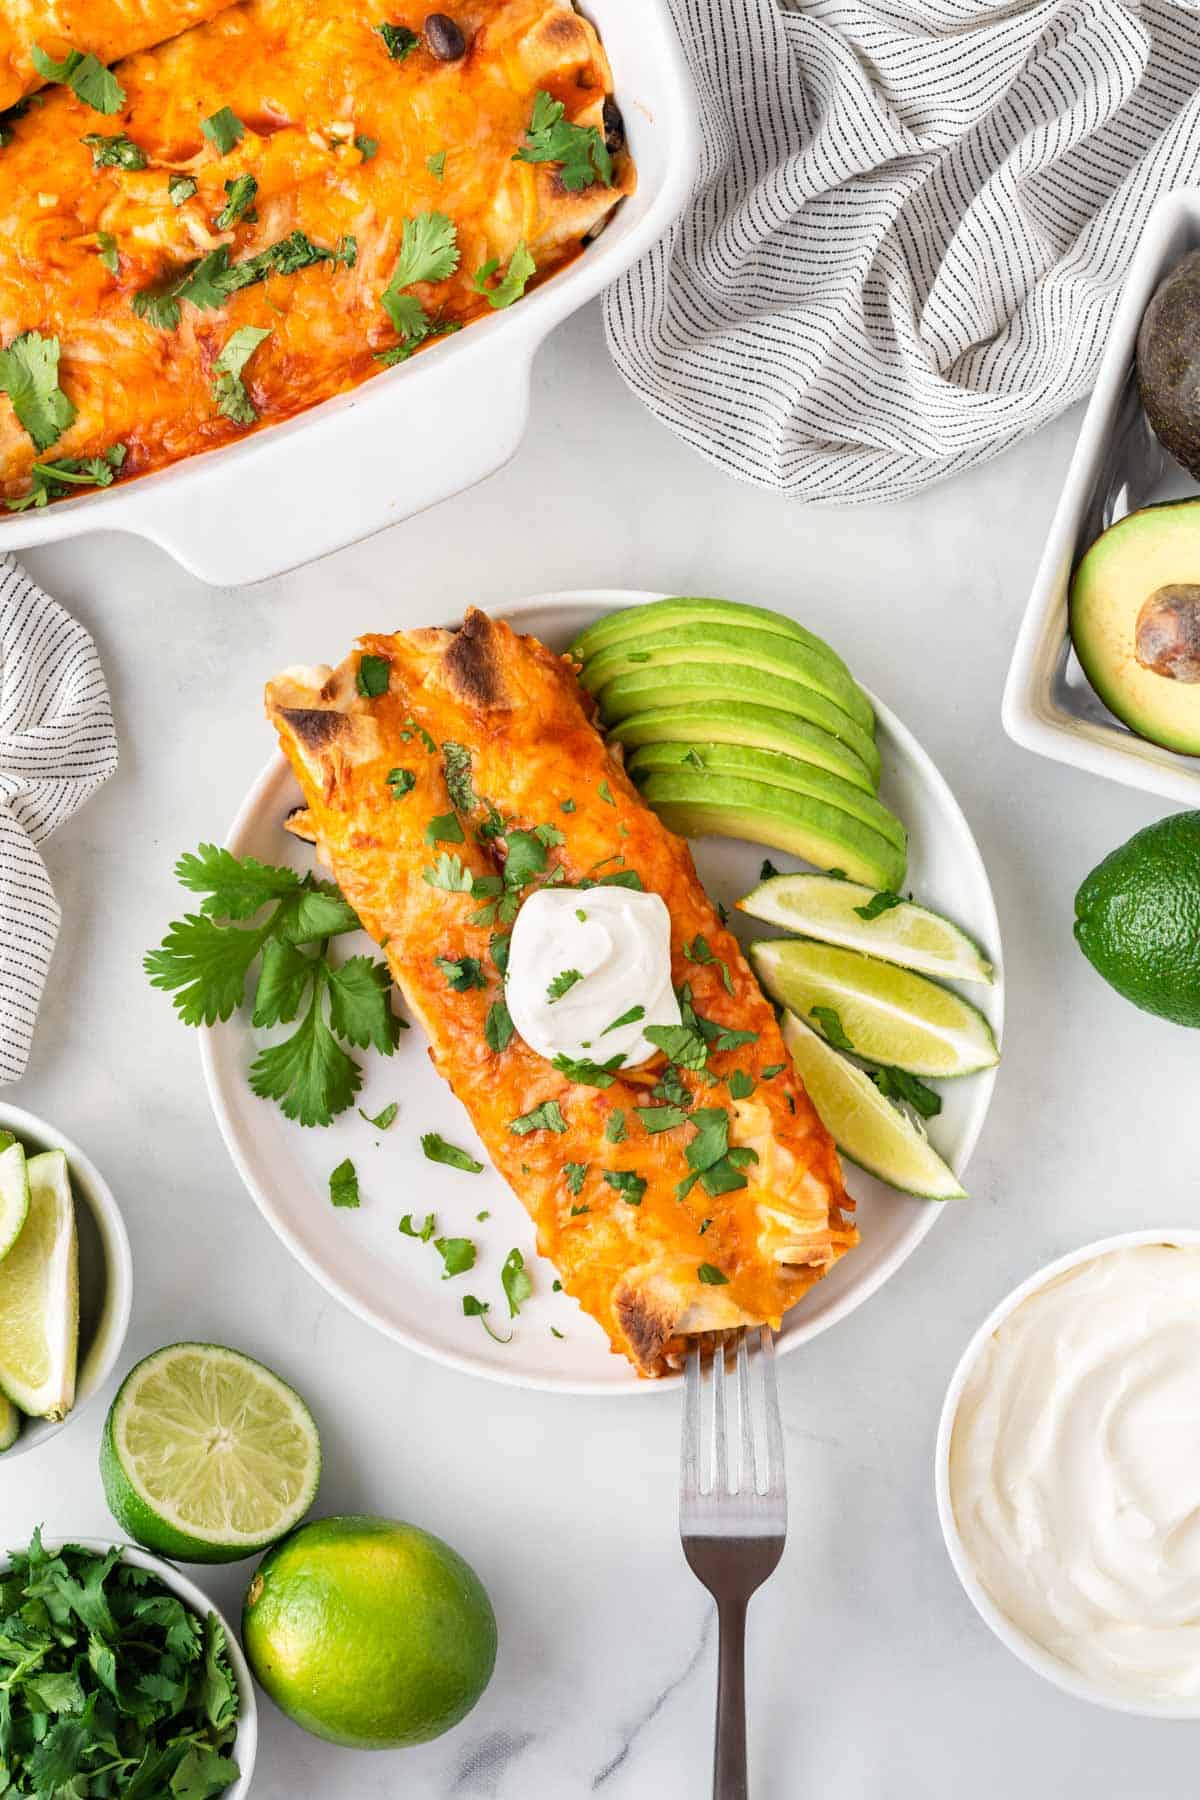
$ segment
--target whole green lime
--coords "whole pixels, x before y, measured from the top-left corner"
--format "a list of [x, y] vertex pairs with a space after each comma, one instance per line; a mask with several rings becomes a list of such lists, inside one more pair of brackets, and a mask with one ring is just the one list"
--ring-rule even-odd
[[347, 1746], [366, 1749], [406, 1747], [433, 1739], [460, 1721], [480, 1698], [493, 1672], [497, 1646], [496, 1620], [487, 1593], [471, 1567], [446, 1543], [409, 1523], [348, 1514], [305, 1524], [269, 1552], [257, 1569], [243, 1605], [243, 1645], [253, 1673], [269, 1695], [292, 1720], [316, 1736]]
[[1076, 896], [1075, 936], [1082, 950], [1103, 978], [1119, 993], [1141, 1009], [1187, 1026], [1200, 1028], [1200, 811], [1174, 815], [1142, 830], [1102, 861], [1084, 881]]

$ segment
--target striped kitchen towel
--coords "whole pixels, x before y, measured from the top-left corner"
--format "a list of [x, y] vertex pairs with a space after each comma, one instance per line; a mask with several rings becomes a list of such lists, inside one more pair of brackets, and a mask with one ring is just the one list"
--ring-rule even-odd
[[692, 202], [674, 231], [607, 293], [608, 341], [622, 375], [653, 413], [718, 466], [741, 478], [808, 501], [894, 499], [997, 454], [1089, 391], [1138, 233], [1157, 194], [1200, 179], [1200, 17], [1195, 0], [695, 0], [669, 0], [696, 81], [705, 146]]
[[95, 646], [87, 632], [7, 557], [0, 558], [0, 1083], [19, 1079], [26, 1066], [39, 1004], [61, 915], [48, 874], [36, 846], [56, 830], [117, 767], [118, 751], [108, 694]]

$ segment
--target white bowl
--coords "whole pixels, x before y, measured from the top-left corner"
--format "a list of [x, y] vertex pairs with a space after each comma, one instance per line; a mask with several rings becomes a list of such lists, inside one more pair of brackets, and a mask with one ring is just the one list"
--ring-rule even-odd
[[[215, 1614], [224, 1629], [228, 1656], [239, 1691], [240, 1707], [236, 1737], [229, 1753], [238, 1762], [240, 1778], [221, 1796], [221, 1800], [244, 1800], [250, 1789], [257, 1753], [257, 1709], [252, 1677], [236, 1635], [220, 1610], [198, 1586], [171, 1564], [153, 1556], [136, 1546], [117, 1540], [105, 1540], [67, 1534], [53, 1534], [42, 1538], [46, 1549], [56, 1550], [67, 1544], [104, 1556], [113, 1548], [120, 1549], [122, 1560], [152, 1574], [193, 1612], [203, 1618], [210, 1612]], [[1, 1559], [5, 1568], [15, 1551], [11, 1546]]]
[[1166, 454], [1151, 433], [1140, 404], [1134, 373], [1135, 346], [1142, 315], [1161, 278], [1186, 252], [1200, 245], [1200, 188], [1165, 194], [1152, 209], [1130, 268], [1020, 630], [1008, 676], [1001, 712], [1005, 730], [1015, 742], [1034, 752], [1184, 804], [1200, 807], [1200, 757], [1189, 757], [1143, 740], [1108, 711], [1087, 681], [1072, 648], [1068, 627], [1068, 602], [1071, 574], [1080, 556], [1109, 524], [1148, 503], [1197, 493], [1196, 483]]
[[1002, 1643], [1020, 1660], [1063, 1692], [1115, 1711], [1149, 1717], [1200, 1720], [1200, 1699], [1170, 1701], [1122, 1693], [1119, 1689], [1095, 1682], [1055, 1657], [1020, 1628], [996, 1604], [979, 1579], [961, 1537], [953, 1509], [950, 1484], [950, 1448], [962, 1391], [980, 1353], [1001, 1324], [1024, 1300], [1073, 1267], [1114, 1251], [1151, 1245], [1200, 1246], [1200, 1230], [1164, 1228], [1116, 1235], [1085, 1245], [1038, 1270], [1001, 1301], [972, 1336], [951, 1378], [941, 1413], [935, 1455], [935, 1487], [940, 1524], [950, 1560], [971, 1603]]
[[19, 1108], [0, 1102], [0, 1130], [10, 1130], [32, 1153], [56, 1149], [66, 1153], [75, 1200], [79, 1248], [80, 1313], [79, 1361], [75, 1405], [63, 1421], [24, 1419], [17, 1442], [0, 1457], [0, 1470], [20, 1456], [38, 1448], [72, 1424], [107, 1381], [121, 1353], [129, 1323], [132, 1299], [132, 1257], [124, 1222], [111, 1191], [88, 1157], [57, 1129]]

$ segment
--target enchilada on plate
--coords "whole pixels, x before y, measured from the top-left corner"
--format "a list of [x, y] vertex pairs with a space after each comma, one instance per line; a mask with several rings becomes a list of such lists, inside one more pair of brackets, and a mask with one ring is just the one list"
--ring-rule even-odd
[[[438, 15], [401, 0], [248, 0], [237, 6], [113, 3], [73, 34], [37, 40], [56, 73], [29, 106], [5, 117], [0, 179], [0, 492], [10, 506], [34, 505], [161, 466], [317, 404], [520, 297], [567, 263], [635, 182], [604, 52], [591, 25], [561, 0], [451, 0]], [[70, 56], [135, 40], [135, 24], [172, 31], [200, 11], [214, 16], [85, 80]], [[22, 57], [8, 45], [9, 82], [21, 82]]]
[[[341, 667], [287, 671], [268, 686], [267, 709], [304, 791], [308, 811], [297, 822], [386, 956], [394, 979], [428, 1035], [432, 1061], [461, 1099], [494, 1162], [534, 1218], [539, 1250], [555, 1263], [564, 1285], [644, 1376], [660, 1375], [676, 1364], [687, 1337], [780, 1318], [857, 1241], [836, 1153], [787, 1057], [773, 1011], [699, 881], [687, 846], [653, 815], [598, 732], [571, 662], [475, 611], [458, 632], [431, 630], [363, 638]], [[674, 1026], [648, 1030], [650, 1055], [608, 1056], [619, 1017], [576, 1055], [549, 1056], [514, 1027], [517, 937], [527, 909], [555, 895], [584, 920], [596, 892], [662, 902]], [[551, 1009], [585, 987], [592, 967], [581, 954], [580, 968], [562, 969], [547, 991]]]

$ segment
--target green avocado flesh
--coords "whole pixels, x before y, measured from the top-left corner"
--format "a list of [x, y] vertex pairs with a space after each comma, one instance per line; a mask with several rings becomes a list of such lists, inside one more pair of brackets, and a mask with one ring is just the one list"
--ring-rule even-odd
[[631, 714], [610, 730], [609, 737], [631, 749], [659, 743], [733, 744], [780, 752], [824, 769], [870, 794], [877, 785], [859, 754], [823, 729], [776, 708], [715, 698], [707, 702], [656, 707]]
[[609, 681], [640, 669], [664, 669], [683, 663], [709, 663], [722, 667], [734, 664], [799, 683], [826, 697], [870, 733], [874, 728], [874, 712], [853, 680], [807, 646], [773, 634], [732, 625], [705, 623], [675, 626], [668, 632], [647, 635], [603, 651], [586, 662], [579, 679], [591, 692], [600, 694]]
[[685, 836], [713, 835], [737, 838], [790, 852], [821, 869], [839, 868], [851, 878], [892, 892], [902, 884], [908, 861], [904, 850], [851, 815], [805, 794], [756, 780], [679, 768], [648, 772], [640, 784], [643, 797], [669, 828]]
[[901, 852], [907, 849], [907, 832], [897, 818], [872, 795], [819, 767], [779, 752], [732, 744], [667, 743], [646, 746], [634, 752], [627, 765], [630, 774], [640, 785], [652, 771], [679, 769], [716, 776], [729, 775], [763, 782], [809, 796], [844, 811], [894, 843]]
[[1104, 704], [1136, 733], [1164, 747], [1192, 755], [1200, 754], [1200, 499], [1158, 504], [1130, 514], [1109, 528], [1087, 551], [1073, 578], [1070, 596], [1070, 630], [1075, 649], [1087, 678]]
[[616, 725], [633, 713], [650, 708], [716, 700], [755, 703], [783, 710], [822, 728], [854, 751], [867, 768], [874, 786], [879, 782], [880, 760], [872, 735], [824, 696], [799, 682], [735, 663], [685, 662], [658, 668], [648, 665], [609, 681], [597, 699], [605, 725]]
[[1138, 832], [1097, 866], [1082, 884], [1076, 896], [1074, 933], [1078, 944], [1100, 975], [1121, 995], [1141, 1009], [1189, 1027], [1200, 1028], [1200, 811], [1175, 814]]
[[734, 624], [789, 639], [820, 655], [849, 679], [849, 671], [842, 660], [826, 642], [785, 615], [765, 609], [716, 598], [672, 597], [611, 613], [583, 632], [572, 645], [569, 653], [580, 662], [634, 638], [696, 623]]

